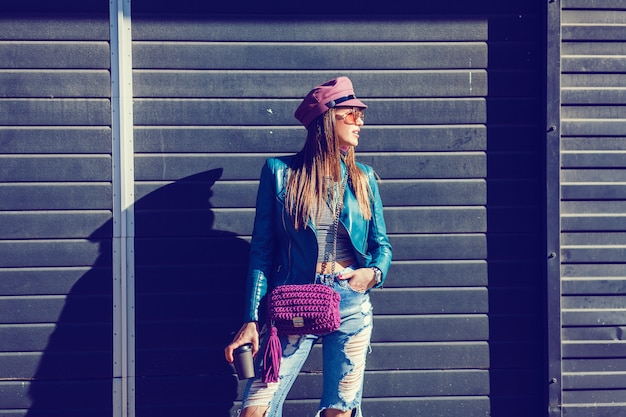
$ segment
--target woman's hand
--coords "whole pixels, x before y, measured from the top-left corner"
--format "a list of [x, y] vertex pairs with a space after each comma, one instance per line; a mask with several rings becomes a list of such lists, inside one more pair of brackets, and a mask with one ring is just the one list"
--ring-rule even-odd
[[371, 288], [375, 286], [376, 283], [374, 271], [370, 268], [360, 268], [351, 272], [343, 273], [336, 278], [343, 280], [349, 280], [348, 283], [352, 289], [356, 290], [354, 291], [364, 292]]
[[238, 347], [248, 343], [252, 343], [252, 353], [254, 357], [259, 349], [259, 334], [257, 322], [248, 322], [243, 324], [233, 339], [233, 340], [225, 349], [225, 358], [230, 363], [234, 362], [233, 352]]

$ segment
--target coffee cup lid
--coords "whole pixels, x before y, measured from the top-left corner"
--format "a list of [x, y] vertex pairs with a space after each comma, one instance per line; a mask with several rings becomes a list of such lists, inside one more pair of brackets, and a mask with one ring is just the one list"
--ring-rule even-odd
[[235, 349], [235, 352], [238, 353], [250, 350], [252, 349], [252, 344], [245, 344]]

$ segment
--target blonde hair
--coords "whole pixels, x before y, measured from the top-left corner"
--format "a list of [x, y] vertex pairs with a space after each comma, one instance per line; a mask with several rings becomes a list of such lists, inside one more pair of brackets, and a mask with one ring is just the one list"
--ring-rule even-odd
[[319, 117], [309, 125], [306, 141], [302, 150], [295, 155], [294, 162], [290, 168], [285, 201], [286, 207], [292, 218], [295, 229], [306, 228], [308, 221], [313, 219], [326, 200], [328, 193], [333, 197], [334, 187], [329, 188], [329, 182], [325, 179], [330, 178], [330, 184], [341, 183], [341, 162], [342, 158], [347, 168], [348, 184], [356, 196], [361, 214], [366, 220], [370, 220], [372, 216], [371, 206], [372, 192], [367, 175], [356, 166], [354, 147], [349, 147], [346, 153], [341, 152], [338, 145], [338, 139], [335, 133], [335, 109], [331, 108], [323, 115]]

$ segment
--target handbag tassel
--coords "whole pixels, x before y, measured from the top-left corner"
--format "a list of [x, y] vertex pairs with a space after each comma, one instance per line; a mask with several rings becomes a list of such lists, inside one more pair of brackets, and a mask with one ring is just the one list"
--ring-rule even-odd
[[268, 340], [263, 362], [263, 369], [264, 373], [263, 382], [267, 383], [274, 382], [278, 382], [279, 378], [280, 363], [282, 358], [282, 350], [276, 327], [272, 325], [270, 336]]

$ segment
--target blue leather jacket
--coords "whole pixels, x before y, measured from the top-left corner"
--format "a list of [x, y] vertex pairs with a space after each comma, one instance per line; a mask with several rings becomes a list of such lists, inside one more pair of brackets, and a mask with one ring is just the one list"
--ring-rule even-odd
[[[258, 313], [260, 301], [266, 293], [277, 285], [314, 282], [318, 256], [317, 234], [315, 226], [311, 223], [304, 229], [296, 230], [290, 217], [285, 208], [285, 182], [287, 178], [286, 171], [294, 156], [269, 158], [262, 169], [256, 204], [256, 214], [252, 239], [246, 289], [245, 321], [259, 321]], [[367, 174], [373, 194], [372, 207], [372, 219], [366, 222], [361, 215], [357, 200], [351, 188], [346, 187], [340, 221], [348, 232], [355, 250], [358, 267], [378, 267], [382, 272], [382, 281], [378, 286], [382, 286], [392, 259], [392, 249], [386, 234], [386, 228], [383, 216], [383, 208], [375, 175], [371, 167], [358, 163], [359, 168]], [[345, 176], [345, 165], [341, 168]]]

